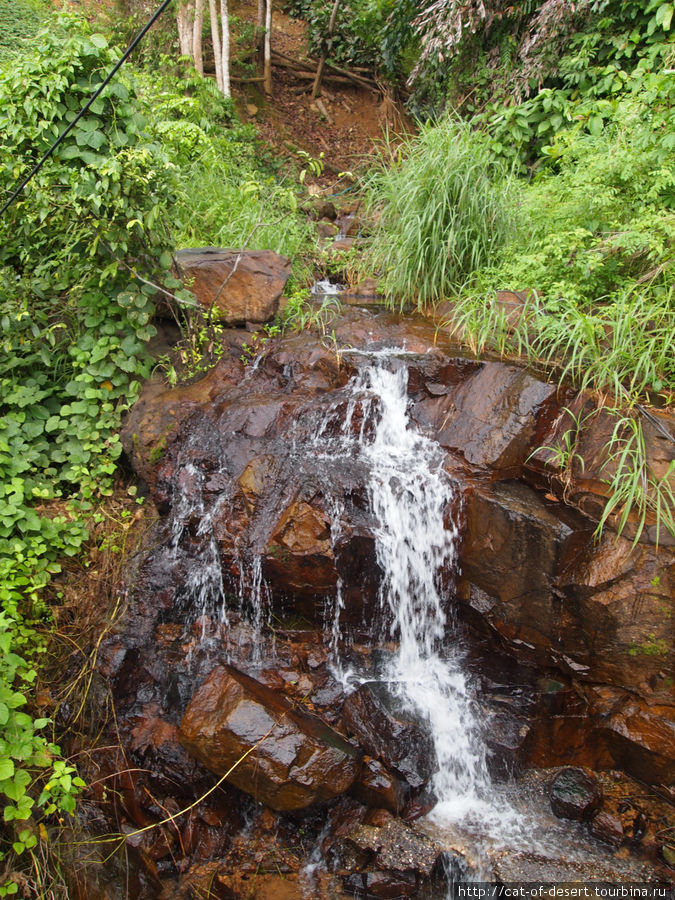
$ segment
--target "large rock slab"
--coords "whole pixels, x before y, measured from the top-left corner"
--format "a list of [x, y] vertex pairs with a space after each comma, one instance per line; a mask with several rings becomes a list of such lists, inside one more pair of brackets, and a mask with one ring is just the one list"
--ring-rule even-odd
[[316, 718], [296, 711], [275, 692], [231, 668], [222, 666], [215, 669], [194, 695], [181, 722], [180, 739], [183, 746], [219, 777], [232, 770], [226, 780], [272, 808], [281, 811], [301, 810], [318, 802], [326, 802], [345, 792], [354, 782], [360, 766], [360, 754], [336, 732]]
[[[168, 621], [212, 616], [219, 591], [243, 610], [257, 591], [278, 619], [301, 617], [322, 628], [333, 623], [339, 591], [342, 638], [368, 643], [387, 631], [378, 599], [381, 576], [375, 553], [375, 526], [367, 498], [367, 465], [354, 454], [322, 453], [323, 444], [340, 435], [350, 410], [352, 435], [363, 427], [364, 406], [355, 401], [349, 382], [369, 352], [394, 347], [387, 365], [407, 368], [411, 417], [426, 434], [445, 445], [445, 468], [460, 482], [464, 540], [460, 553], [460, 571], [444, 573], [444, 583], [454, 585], [466, 615], [500, 650], [580, 688], [610, 687], [624, 700], [631, 696], [653, 708], [656, 719], [672, 717], [672, 598], [675, 587], [675, 567], [672, 549], [618, 539], [610, 531], [599, 544], [593, 536], [598, 519], [568, 506], [550, 485], [549, 461], [530, 456], [537, 445], [554, 441], [564, 423], [559, 414], [566, 397], [514, 366], [463, 358], [440, 344], [429, 322], [350, 309], [334, 324], [338, 343], [359, 348], [358, 354], [328, 350], [317, 335], [304, 333], [269, 342], [257, 366], [244, 366], [233, 348], [202, 381], [172, 389], [149, 385], [126, 421], [122, 441], [136, 471], [147, 481], [162, 519], [158, 528], [156, 577], [142, 604], [146, 611], [160, 603]], [[633, 773], [652, 781], [663, 768], [654, 742], [637, 743], [635, 754], [624, 749], [634, 739], [609, 732], [592, 748], [586, 738], [576, 741], [598, 705], [588, 701], [572, 712], [558, 712], [550, 730], [550, 752], [558, 763], [627, 760]], [[497, 752], [532, 754], [541, 761], [546, 742], [520, 730], [502, 734]], [[404, 779], [383, 748], [363, 744], [367, 753]], [[134, 622], [139, 659], [147, 658], [144, 623]], [[194, 571], [209, 564], [212, 584], [195, 588]], [[195, 680], [182, 675], [180, 698], [192, 696]], [[669, 451], [664, 440], [660, 460], [652, 453], [655, 470], [662, 473]], [[567, 749], [558, 750], [556, 734]]]
[[430, 386], [438, 394], [435, 399], [424, 404], [426, 417], [433, 428], [434, 437], [444, 447], [459, 453], [473, 466], [490, 468], [501, 473], [518, 473], [536, 444], [539, 420], [550, 405], [555, 402], [556, 386], [537, 380], [521, 369], [499, 363], [486, 362], [466, 374], [470, 376], [443, 396], [441, 392], [442, 383]]
[[204, 309], [210, 311], [222, 321], [230, 325], [267, 322], [276, 316], [281, 295], [290, 274], [290, 260], [271, 251], [231, 250], [210, 247], [177, 251], [177, 263], [186, 282]]
[[[598, 521], [612, 492], [611, 481], [617, 470], [621, 451], [628, 448], [633, 436], [631, 430], [617, 431], [617, 417], [610, 411], [597, 407], [597, 400], [585, 393], [567, 399], [548, 421], [542, 421], [538, 446], [524, 463], [524, 475], [537, 487], [545, 485], [568, 504], [575, 506]], [[672, 413], [665, 410], [650, 410], [649, 417], [636, 413], [642, 429], [645, 468], [650, 478], [656, 481], [663, 479], [672, 491], [675, 487], [675, 424]], [[670, 548], [675, 546], [675, 536], [664, 527], [657, 528], [655, 508], [650, 507], [645, 510], [645, 526], [640, 540]], [[636, 533], [640, 513], [635, 509], [630, 512], [622, 534], [632, 540]], [[616, 529], [623, 512], [623, 506], [619, 504], [608, 519], [607, 526]], [[632, 451], [639, 453], [638, 446], [633, 442]], [[608, 451], [611, 442], [618, 438], [612, 450]]]

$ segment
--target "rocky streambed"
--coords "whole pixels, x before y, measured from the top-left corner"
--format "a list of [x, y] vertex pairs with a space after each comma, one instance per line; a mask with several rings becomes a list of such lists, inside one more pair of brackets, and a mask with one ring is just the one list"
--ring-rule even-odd
[[[444, 897], [456, 878], [510, 881], [644, 880], [667, 878], [672, 842], [673, 721], [672, 642], [673, 550], [643, 539], [636, 546], [608, 531], [599, 543], [593, 537], [603, 481], [590, 465], [563, 497], [556, 494], [548, 447], [564, 432], [569, 396], [518, 367], [464, 358], [428, 322], [355, 307], [340, 316], [330, 343], [308, 333], [270, 341], [255, 363], [241, 359], [242, 336], [232, 331], [231, 348], [205, 379], [174, 389], [150, 382], [126, 422], [123, 439], [128, 458], [150, 493], [160, 516], [129, 577], [127, 609], [102, 649], [98, 673], [115, 700], [116, 739], [120, 746], [96, 772], [107, 789], [91, 796], [93, 822], [103, 831], [114, 822], [126, 832], [134, 884], [125, 887], [110, 869], [83, 895], [151, 897]], [[394, 516], [413, 515], [414, 525], [400, 525], [401, 543], [385, 552], [382, 497], [375, 503], [373, 472], [397, 454], [382, 434], [390, 396], [362, 374], [375, 365], [396, 377], [403, 397], [398, 428], [408, 441], [408, 456], [379, 483], [391, 487]], [[402, 657], [410, 625], [415, 648], [406, 665], [446, 671], [437, 684], [440, 710], [396, 683], [407, 679]], [[564, 773], [551, 788], [559, 766], [598, 770], [598, 776]], [[549, 792], [563, 796], [555, 808], [563, 824], [551, 813]], [[398, 613], [403, 593], [411, 600], [407, 619]], [[442, 536], [423, 529], [440, 515]], [[668, 453], [655, 432], [652, 453]], [[441, 485], [430, 499], [430, 480]]]

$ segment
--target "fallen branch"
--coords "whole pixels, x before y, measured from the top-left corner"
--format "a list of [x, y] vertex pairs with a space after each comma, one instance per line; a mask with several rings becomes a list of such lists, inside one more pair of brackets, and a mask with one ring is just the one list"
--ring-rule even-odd
[[[316, 63], [310, 59], [294, 59], [274, 49], [272, 55], [276, 60], [274, 64], [284, 68], [302, 71], [311, 71], [315, 78], [315, 69]], [[363, 87], [374, 92], [380, 92], [375, 81], [369, 78], [326, 61], [325, 68], [335, 72], [358, 86]], [[328, 73], [322, 77], [330, 77]]]

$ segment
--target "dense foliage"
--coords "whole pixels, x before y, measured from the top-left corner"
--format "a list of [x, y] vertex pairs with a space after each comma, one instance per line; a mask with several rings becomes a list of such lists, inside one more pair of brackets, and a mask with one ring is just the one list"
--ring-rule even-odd
[[[2, 325], [0, 451], [0, 622], [3, 658], [0, 674], [0, 785], [5, 821], [29, 822], [58, 810], [72, 811], [81, 782], [59, 757], [59, 750], [41, 734], [48, 722], [24, 712], [41, 642], [31, 626], [45, 614], [41, 591], [59, 567], [58, 558], [78, 553], [87, 536], [84, 518], [93, 498], [110, 491], [110, 481], [121, 449], [117, 432], [121, 412], [134, 398], [138, 379], [149, 372], [143, 344], [152, 334], [153, 288], [147, 281], [166, 281], [172, 257], [161, 219], [174, 193], [175, 172], [164, 153], [144, 132], [145, 118], [132, 81], [119, 79], [110, 85], [0, 222], [0, 253]], [[41, 33], [31, 54], [16, 60], [0, 74], [0, 184], [7, 193], [63, 130], [117, 58], [102, 35], [83, 33], [83, 26], [63, 19], [57, 28]], [[34, 827], [17, 829], [13, 846], [18, 853], [35, 843]]]
[[[649, 514], [655, 514], [659, 528], [675, 534], [674, 466], [659, 479], [650, 470], [645, 454], [641, 404], [671, 404], [675, 393], [673, 243], [675, 232], [675, 154], [672, 77], [661, 72], [630, 79], [631, 88], [619, 93], [589, 129], [586, 118], [568, 122], [541, 152], [534, 178], [509, 181], [510, 199], [499, 205], [499, 218], [486, 206], [482, 222], [487, 231], [493, 221], [508, 220], [513, 227], [504, 240], [449, 278], [458, 244], [477, 245], [475, 216], [461, 217], [463, 208], [479, 210], [484, 194], [484, 172], [497, 176], [504, 154], [492, 135], [446, 119], [407, 144], [402, 158], [373, 181], [372, 206], [378, 211], [371, 256], [380, 266], [392, 305], [446, 298], [454, 302], [448, 325], [477, 354], [488, 348], [541, 363], [580, 388], [595, 389], [605, 410], [611, 409], [617, 423], [607, 458], [619, 467], [607, 470], [611, 495], [602, 521], [621, 510], [620, 529], [632, 508], [638, 512], [638, 536]], [[475, 177], [475, 190], [467, 189], [468, 202], [445, 190], [455, 177], [454, 150], [468, 140], [467, 158], [481, 159], [483, 177]], [[520, 290], [527, 299], [516, 321], [496, 298], [498, 290]], [[435, 215], [426, 217], [413, 198], [426, 195]], [[445, 144], [443, 159], [453, 164], [443, 167], [434, 146]]]
[[[7, 826], [0, 852], [33, 853], [42, 817], [73, 811], [82, 782], [45, 733], [50, 720], [37, 714], [31, 691], [44, 645], [40, 628], [50, 619], [44, 591], [63, 558], [80, 554], [87, 541], [87, 524], [100, 498], [110, 493], [121, 449], [118, 433], [121, 414], [134, 402], [140, 380], [151, 372], [145, 345], [155, 332], [152, 322], [157, 297], [169, 304], [192, 339], [193, 361], [199, 359], [206, 333], [184, 314], [195, 303], [173, 274], [173, 247], [192, 242], [272, 247], [295, 255], [307, 237], [309, 227], [293, 214], [298, 204], [292, 187], [280, 185], [250, 130], [238, 125], [232, 108], [209, 82], [194, 75], [151, 75], [126, 66], [96, 101], [0, 221], [0, 249], [2, 348], [0, 367], [0, 798]], [[0, 70], [0, 187], [5, 197], [70, 123], [118, 58], [118, 51], [81, 19], [62, 17], [36, 38], [30, 51]], [[0, 895], [16, 892], [17, 881], [0, 885]]]
[[39, 29], [48, 11], [48, 5], [46, 0], [0, 0], [0, 59], [21, 53], [24, 43], [33, 37]]
[[325, 51], [334, 62], [362, 65], [378, 72], [394, 84], [405, 78], [415, 63], [418, 40], [413, 27], [413, 21], [419, 6], [417, 0], [405, 0], [398, 2], [391, 0], [341, 0], [332, 36], [328, 33], [333, 4], [308, 0], [286, 0], [282, 7], [292, 15], [303, 18], [308, 23], [308, 52], [316, 56]]

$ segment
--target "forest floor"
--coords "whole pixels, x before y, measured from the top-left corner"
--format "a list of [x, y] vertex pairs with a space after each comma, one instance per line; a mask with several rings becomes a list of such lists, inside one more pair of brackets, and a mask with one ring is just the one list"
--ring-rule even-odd
[[[317, 159], [323, 152], [327, 180], [339, 172], [354, 171], [371, 162], [381, 146], [387, 133], [408, 130], [412, 127], [388, 95], [356, 86], [336, 84], [328, 78], [322, 88], [319, 106], [312, 98], [312, 81], [299, 78], [289, 69], [273, 66], [273, 95], [271, 99], [265, 98], [259, 84], [235, 85], [233, 91], [241, 119], [257, 124], [261, 137], [281, 156], [287, 156], [297, 147]], [[307, 24], [275, 9], [272, 27], [271, 48], [295, 60], [307, 59]], [[243, 21], [255, 22], [257, 3], [246, 0], [237, 6], [237, 14]]]

